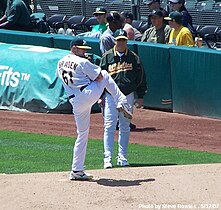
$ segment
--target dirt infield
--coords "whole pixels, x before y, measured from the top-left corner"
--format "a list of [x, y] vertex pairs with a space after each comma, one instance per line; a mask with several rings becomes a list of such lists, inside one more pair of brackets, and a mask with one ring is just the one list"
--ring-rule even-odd
[[[0, 175], [0, 209], [4, 210], [37, 209], [43, 210], [48, 209], [58, 210], [69, 209], [79, 210], [92, 209], [161, 209], [221, 209], [221, 181], [220, 177], [221, 171], [221, 164], [206, 165], [172, 166], [128, 168], [90, 171], [94, 176], [94, 180], [89, 182], [84, 182], [68, 181], [67, 176], [69, 172], [7, 175]], [[221, 120], [190, 116], [147, 110], [136, 110], [133, 121], [137, 125], [137, 129], [131, 133], [131, 143], [136, 143], [150, 145], [168, 146], [221, 153]], [[68, 136], [76, 136], [76, 128], [74, 124], [72, 115], [26, 113], [6, 111], [0, 111], [0, 129]], [[103, 131], [102, 115], [100, 113], [91, 115], [91, 123], [90, 138], [102, 139]]]
[[211, 209], [221, 209], [221, 181], [220, 177], [221, 171], [221, 164], [214, 164], [210, 165], [201, 165], [154, 167], [148, 167], [133, 168], [133, 171], [129, 168], [110, 170], [101, 170], [91, 171], [95, 176], [93, 181], [87, 182], [67, 181], [67, 172], [53, 173], [26, 174], [18, 175], [0, 175], [0, 185], [1, 189], [0, 193], [1, 205], [0, 209], [9, 210], [31, 209], [52, 210], [59, 210], [70, 209], [75, 210], [118, 209], [122, 210], [131, 209]]

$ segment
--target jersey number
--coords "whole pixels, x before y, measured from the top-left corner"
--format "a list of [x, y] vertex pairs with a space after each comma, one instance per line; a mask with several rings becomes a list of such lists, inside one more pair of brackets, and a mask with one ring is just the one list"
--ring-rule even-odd
[[72, 85], [73, 83], [73, 81], [72, 76], [73, 78], [72, 72], [68, 72], [65, 70], [63, 70], [62, 73], [62, 77], [64, 82], [68, 85], [71, 83]]

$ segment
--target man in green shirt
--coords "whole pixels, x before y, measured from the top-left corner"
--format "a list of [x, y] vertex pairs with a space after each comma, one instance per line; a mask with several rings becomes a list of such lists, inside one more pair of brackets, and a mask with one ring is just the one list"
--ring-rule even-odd
[[95, 25], [94, 26], [91, 31], [86, 32], [76, 35], [82, 37], [87, 37], [100, 38], [104, 31], [106, 31], [107, 27], [107, 20], [106, 22], [107, 13], [106, 9], [103, 7], [98, 7], [97, 9], [96, 7], [96, 11], [93, 14], [96, 18], [99, 24]]
[[4, 15], [0, 20], [0, 28], [14, 30], [30, 31], [31, 30], [30, 13], [30, 12], [25, 4], [22, 0], [8, 0], [6, 10]]
[[100, 32], [102, 34], [107, 28], [107, 24], [106, 26], [107, 22], [106, 20], [107, 14], [107, 10], [103, 7], [99, 7], [95, 9], [97, 10], [92, 14], [96, 17], [96, 18], [99, 24], [94, 26], [95, 27], [93, 27], [91, 32]]

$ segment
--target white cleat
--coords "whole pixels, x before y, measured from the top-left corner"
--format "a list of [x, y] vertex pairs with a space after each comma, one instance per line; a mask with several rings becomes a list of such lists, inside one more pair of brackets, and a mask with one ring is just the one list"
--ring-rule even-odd
[[91, 174], [86, 173], [83, 171], [79, 171], [77, 172], [71, 171], [69, 177], [70, 180], [79, 180], [86, 181], [94, 178], [93, 177]]
[[129, 166], [129, 164], [126, 158], [122, 156], [118, 156], [117, 159], [117, 165], [120, 166], [124, 167]]
[[104, 169], [109, 169], [113, 167], [112, 162], [112, 158], [110, 157], [105, 157], [104, 160]]
[[118, 111], [123, 113], [123, 114], [125, 118], [132, 119], [132, 114], [129, 109], [129, 105], [127, 104], [120, 104], [117, 108]]

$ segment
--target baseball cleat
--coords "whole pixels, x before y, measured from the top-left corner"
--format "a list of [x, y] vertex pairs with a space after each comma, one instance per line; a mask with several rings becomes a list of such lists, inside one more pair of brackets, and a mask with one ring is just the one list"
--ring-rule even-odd
[[129, 166], [129, 164], [126, 158], [122, 156], [118, 156], [117, 159], [117, 165], [119, 166], [126, 167], [124, 166]]
[[129, 105], [127, 104], [120, 104], [117, 108], [118, 111], [123, 113], [123, 114], [125, 118], [132, 119], [132, 114], [129, 109]]
[[90, 174], [86, 173], [83, 171], [79, 171], [77, 172], [71, 171], [69, 177], [70, 180], [79, 180], [86, 181], [91, 179], [94, 177]]
[[112, 158], [110, 157], [105, 157], [104, 160], [104, 169], [109, 169], [113, 167], [112, 162]]

